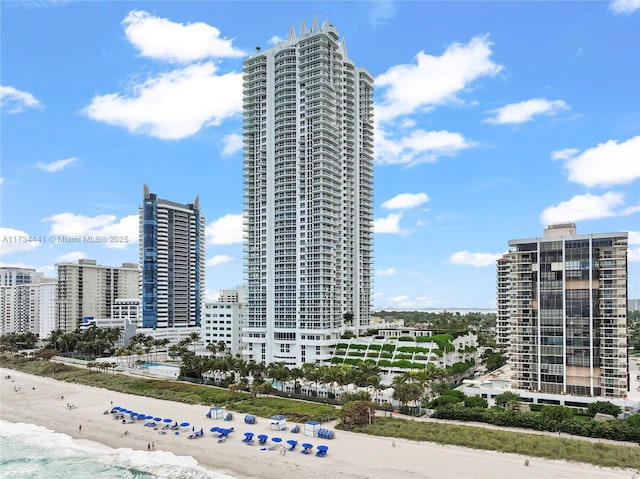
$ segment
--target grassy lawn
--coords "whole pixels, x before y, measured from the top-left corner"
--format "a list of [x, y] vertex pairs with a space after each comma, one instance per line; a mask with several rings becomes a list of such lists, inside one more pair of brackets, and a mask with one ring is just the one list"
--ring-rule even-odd
[[290, 422], [301, 422], [312, 420], [323, 422], [338, 418], [334, 406], [310, 402], [289, 400], [271, 397], [255, 397], [248, 393], [232, 392], [227, 389], [172, 380], [155, 379], [135, 377], [122, 374], [105, 373], [59, 363], [26, 359], [0, 355], [0, 366], [19, 370], [33, 375], [52, 377], [57, 380], [98, 387], [120, 392], [190, 404], [214, 405], [225, 406], [228, 410], [264, 417], [269, 417], [281, 414], [287, 416]]
[[476, 449], [488, 450], [576, 462], [588, 463], [599, 466], [609, 467], [632, 468], [640, 471], [640, 447], [618, 445], [542, 435], [496, 430], [459, 425], [455, 425], [390, 418], [377, 418], [374, 424], [357, 428], [353, 431], [379, 436], [403, 438], [418, 441], [427, 441]]

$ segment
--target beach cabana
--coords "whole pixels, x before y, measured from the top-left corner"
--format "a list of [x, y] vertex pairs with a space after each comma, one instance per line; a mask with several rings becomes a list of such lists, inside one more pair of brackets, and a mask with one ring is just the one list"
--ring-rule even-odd
[[224, 409], [219, 407], [211, 407], [208, 413], [207, 412], [207, 417], [208, 417], [212, 419], [219, 419], [223, 418], [224, 413]]
[[320, 423], [316, 421], [307, 421], [304, 426], [304, 435], [307, 436], [312, 436], [312, 437], [317, 435], [317, 432], [320, 428]]
[[275, 415], [277, 416], [272, 416], [270, 419], [270, 429], [275, 430], [281, 431], [286, 429], [286, 417], [282, 415]]

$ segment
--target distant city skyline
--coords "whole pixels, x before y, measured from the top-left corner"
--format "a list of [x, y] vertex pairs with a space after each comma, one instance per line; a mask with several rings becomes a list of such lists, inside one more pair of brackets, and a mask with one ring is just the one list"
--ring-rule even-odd
[[495, 261], [509, 249], [509, 239], [538, 237], [548, 224], [573, 221], [581, 234], [629, 232], [629, 298], [640, 298], [640, 138], [639, 1], [589, 2], [47, 2], [2, 2], [0, 59], [2, 67], [0, 153], [0, 264], [34, 268], [55, 277], [55, 264], [89, 257], [106, 266], [137, 261], [140, 184], [147, 183], [164, 198], [186, 203], [199, 193], [201, 210], [206, 217], [206, 300], [213, 300], [220, 290], [243, 284], [242, 63], [258, 47], [268, 49], [305, 23], [329, 21], [346, 41], [348, 57], [372, 73], [375, 88], [374, 249], [374, 309], [496, 309]]

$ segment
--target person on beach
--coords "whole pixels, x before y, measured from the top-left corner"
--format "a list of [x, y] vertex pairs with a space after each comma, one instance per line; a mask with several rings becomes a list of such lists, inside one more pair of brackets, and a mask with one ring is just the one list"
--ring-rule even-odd
[[153, 441], [151, 444], [151, 449], [154, 450], [155, 448], [155, 444]]
[[152, 444], [148, 443], [147, 448], [147, 450], [150, 450], [151, 449], [151, 445]]
[[82, 428], [81, 424], [80, 426], [79, 424], [79, 432], [81, 432]]

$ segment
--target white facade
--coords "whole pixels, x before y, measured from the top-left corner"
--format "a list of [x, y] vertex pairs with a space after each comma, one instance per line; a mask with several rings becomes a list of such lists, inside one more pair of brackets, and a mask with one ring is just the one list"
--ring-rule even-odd
[[222, 290], [218, 301], [210, 303], [205, 303], [204, 313], [204, 318], [202, 322], [202, 328], [201, 337], [204, 343], [205, 347], [212, 343], [216, 345], [221, 341], [225, 343], [225, 353], [237, 354], [241, 352], [242, 344], [241, 332], [246, 308], [246, 287], [240, 286], [234, 290]]
[[108, 318], [111, 314], [111, 308], [116, 298], [125, 298], [138, 297], [138, 268], [136, 263], [125, 263], [120, 267], [116, 267], [97, 265], [96, 260], [80, 259], [77, 264], [65, 263], [57, 265], [58, 271], [57, 310], [56, 328], [69, 332], [79, 328], [83, 323], [83, 318]]
[[248, 290], [247, 318], [243, 330], [243, 357], [265, 363], [284, 362], [289, 366], [328, 361], [344, 327], [343, 320], [346, 313], [354, 314], [350, 330], [362, 331], [369, 325], [372, 279], [373, 245], [373, 77], [348, 59], [344, 40], [340, 40], [336, 28], [325, 21], [320, 27], [315, 19], [310, 29], [303, 22], [298, 35], [291, 29], [287, 40], [266, 51], [258, 51], [243, 62], [245, 256]]
[[55, 297], [57, 285], [56, 280], [43, 278], [39, 275], [30, 276], [35, 282], [30, 284], [26, 284], [19, 281], [14, 286], [0, 286], [0, 334], [24, 333], [29, 332], [34, 334], [40, 338], [47, 338], [55, 327]]
[[36, 283], [43, 277], [43, 273], [38, 272], [34, 269], [30, 268], [8, 267], [0, 267], [0, 286], [12, 286]]
[[511, 315], [511, 297], [512, 291], [510, 279], [511, 269], [510, 255], [506, 254], [496, 262], [496, 280], [497, 302], [496, 327], [496, 343], [502, 347], [509, 348], [511, 341], [512, 330]]
[[200, 327], [204, 299], [205, 277], [205, 219], [200, 210], [198, 197], [190, 204], [182, 204], [162, 199], [150, 191], [148, 186], [144, 184], [143, 195], [143, 204], [139, 210], [139, 244], [141, 319], [143, 328]]

